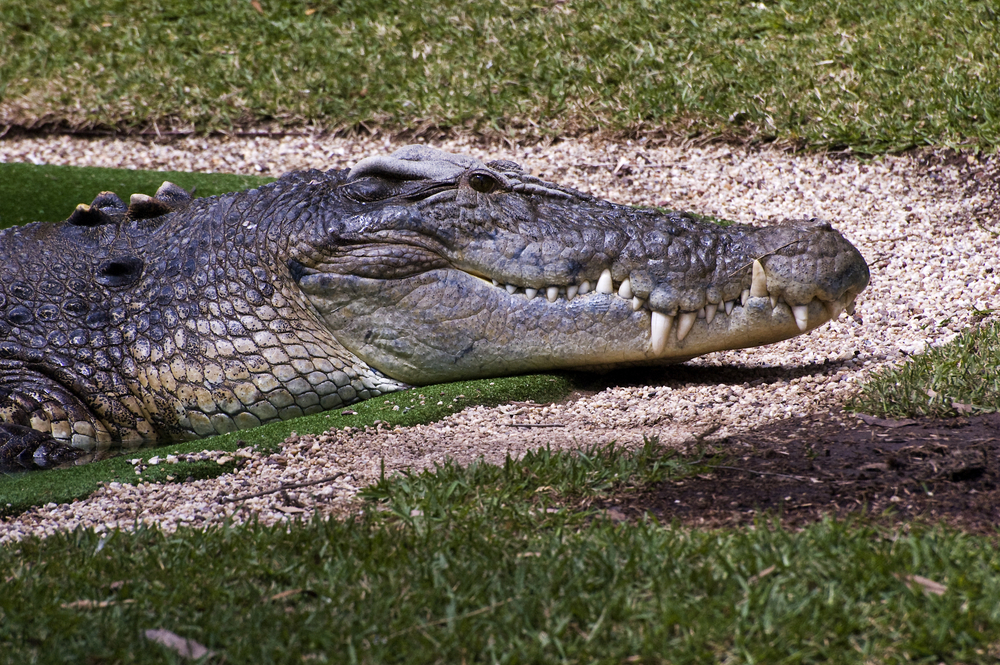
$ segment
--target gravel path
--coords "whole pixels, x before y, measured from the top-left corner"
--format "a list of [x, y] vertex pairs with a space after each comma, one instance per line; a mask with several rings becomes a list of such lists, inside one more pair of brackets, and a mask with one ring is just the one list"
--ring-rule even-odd
[[[946, 160], [928, 156], [887, 156], [872, 161], [770, 150], [748, 152], [731, 146], [687, 147], [590, 139], [536, 146], [488, 145], [462, 138], [435, 144], [451, 151], [518, 161], [539, 176], [619, 202], [689, 210], [750, 223], [818, 216], [829, 220], [860, 248], [872, 267], [872, 285], [861, 295], [854, 318], [845, 316], [807, 335], [759, 349], [717, 353], [688, 362], [690, 368], [709, 368], [702, 374], [664, 370], [610, 376], [599, 391], [556, 405], [514, 404], [493, 409], [471, 408], [430, 425], [394, 430], [343, 431], [290, 439], [281, 454], [265, 457], [243, 450], [247, 463], [241, 470], [216, 479], [182, 484], [108, 485], [87, 500], [60, 506], [52, 504], [0, 522], [0, 543], [86, 524], [100, 530], [143, 523], [174, 529], [178, 524], [208, 525], [229, 516], [238, 521], [255, 514], [262, 523], [354, 509], [354, 492], [378, 478], [382, 459], [387, 472], [425, 468], [448, 457], [465, 464], [480, 458], [494, 463], [536, 447], [575, 448], [613, 441], [632, 447], [649, 435], [681, 448], [793, 416], [837, 407], [868, 374], [930, 346], [947, 342], [974, 320], [974, 310], [1000, 309], [1000, 276], [996, 232], [1000, 230], [993, 197], [981, 185], [996, 184], [996, 164], [982, 164], [972, 155]], [[399, 148], [388, 140], [303, 137], [276, 139], [191, 139], [162, 143], [53, 137], [0, 140], [0, 161], [178, 170], [276, 174], [302, 168], [345, 168], [363, 157]], [[227, 498], [335, 475], [337, 480], [235, 502]], [[513, 422], [561, 425], [543, 428], [505, 427]]]

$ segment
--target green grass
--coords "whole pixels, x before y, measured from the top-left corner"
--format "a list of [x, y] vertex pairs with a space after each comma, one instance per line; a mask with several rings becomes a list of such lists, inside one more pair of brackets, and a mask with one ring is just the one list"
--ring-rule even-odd
[[[77, 531], [0, 548], [0, 651], [10, 663], [87, 662], [177, 662], [177, 655], [143, 637], [147, 629], [167, 629], [217, 652], [211, 662], [261, 663], [602, 662], [685, 663], [730, 662], [804, 663], [909, 662], [995, 662], [1000, 631], [1000, 556], [993, 540], [938, 529], [889, 532], [856, 523], [824, 521], [794, 533], [762, 524], [753, 529], [702, 531], [662, 525], [649, 517], [633, 524], [618, 524], [599, 511], [578, 508], [586, 499], [642, 491], [649, 482], [680, 477], [694, 469], [649, 442], [633, 456], [611, 449], [556, 454], [543, 451], [503, 465], [452, 466], [384, 481], [368, 493], [370, 507], [354, 520], [311, 520], [297, 526], [226, 525], [202, 531], [184, 528], [171, 535], [142, 527], [136, 533]], [[946, 585], [942, 596], [906, 587], [915, 575]]]
[[[1000, 655], [1000, 560], [995, 540], [936, 528], [887, 532], [861, 522], [822, 522], [793, 533], [763, 522], [752, 529], [701, 531], [658, 524], [651, 518], [622, 525], [587, 507], [698, 471], [698, 462], [672, 458], [650, 442], [634, 455], [612, 448], [557, 454], [542, 450], [500, 467], [476, 465], [387, 478], [364, 492], [370, 508], [355, 519], [158, 532], [62, 533], [0, 548], [0, 662], [176, 662], [179, 657], [143, 639], [145, 629], [166, 628], [219, 652], [212, 662], [995, 662]], [[335, 1], [232, 3], [214, 1], [65, 3], [6, 0], [0, 9], [0, 126], [214, 131], [264, 124], [285, 128], [311, 124], [334, 129], [373, 123], [388, 130], [437, 126], [556, 135], [581, 129], [651, 129], [877, 152], [924, 146], [1000, 146], [998, 15], [994, 2], [694, 2], [508, 2], [445, 3]], [[925, 384], [947, 404], [989, 405], [987, 399], [960, 392], [958, 378], [996, 368], [996, 328], [980, 344], [971, 333], [955, 343], [959, 356], [927, 356], [924, 385], [901, 380], [915, 406]], [[0, 196], [0, 221], [62, 218], [100, 189], [152, 192], [162, 177], [146, 185], [117, 180], [60, 200], [66, 184], [42, 180], [31, 198], [21, 186]], [[398, 395], [359, 405], [353, 423], [422, 416]], [[192, 444], [195, 450], [253, 443], [270, 447], [303, 421]], [[912, 574], [930, 578], [948, 587], [941, 596], [906, 588]], [[497, 382], [476, 399], [512, 399], [517, 379]], [[94, 471], [93, 483], [132, 468], [121, 460]], [[559, 387], [561, 378], [533, 377], [524, 392]], [[170, 473], [215, 474], [228, 468], [193, 465]], [[150, 466], [149, 479], [165, 481], [166, 469]], [[333, 425], [321, 414], [307, 427]], [[0, 170], [0, 188], [15, 168]]]
[[861, 391], [847, 406], [852, 410], [892, 417], [932, 416], [944, 417], [1000, 411], [1000, 320], [972, 327], [951, 342], [913, 357], [899, 367], [878, 372], [863, 385]]
[[355, 413], [347, 416], [339, 409], [194, 441], [127, 452], [122, 456], [64, 469], [0, 476], [0, 516], [18, 514], [31, 507], [50, 503], [63, 503], [90, 496], [102, 483], [175, 482], [212, 477], [234, 471], [238, 459], [221, 466], [214, 461], [188, 462], [149, 466], [138, 476], [129, 460], [209, 450], [233, 451], [251, 445], [262, 451], [277, 450], [289, 434], [319, 434], [331, 429], [372, 426], [379, 420], [387, 427], [404, 426], [433, 422], [469, 406], [478, 405], [494, 406], [512, 401], [534, 400], [539, 403], [561, 399], [570, 392], [572, 385], [566, 376], [540, 374], [536, 375], [460, 382], [424, 387], [367, 400], [350, 406], [347, 410]]
[[250, 188], [271, 182], [274, 178], [225, 174], [203, 174], [167, 171], [161, 172], [103, 168], [87, 168], [16, 163], [0, 163], [0, 228], [36, 221], [59, 221], [67, 219], [78, 203], [90, 203], [98, 192], [115, 191], [126, 203], [132, 193], [154, 194], [164, 180], [168, 180], [199, 196], [210, 196]]
[[402, 0], [262, 0], [258, 3], [214, 0], [57, 2], [53, 0], [6, 0], [0, 14], [0, 125], [118, 128], [221, 130], [247, 125], [353, 127], [366, 123], [394, 129], [431, 125], [557, 134], [582, 128], [664, 128], [685, 133], [731, 134], [866, 151], [902, 150], [912, 146], [974, 144], [988, 148], [1000, 145], [1000, 60], [998, 8], [989, 0], [792, 1], [680, 0], [675, 2], [578, 0], [561, 4], [523, 0], [436, 3], [432, 12], [425, 3]]

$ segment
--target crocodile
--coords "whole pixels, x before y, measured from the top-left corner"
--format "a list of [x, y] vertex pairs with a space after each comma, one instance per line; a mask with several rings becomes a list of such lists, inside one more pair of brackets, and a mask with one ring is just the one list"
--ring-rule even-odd
[[826, 222], [817, 219], [762, 227], [712, 224], [695, 215], [618, 205], [533, 176], [511, 160], [482, 161], [424, 146], [407, 146], [391, 154], [368, 157], [347, 170], [293, 172], [261, 188], [201, 199], [167, 182], [152, 196], [134, 193], [128, 203], [107, 191], [60, 223], [34, 223], [0, 232], [0, 462], [34, 468], [53, 466], [87, 452], [128, 449], [225, 433], [326, 410], [416, 385], [541, 371], [677, 363], [708, 352], [769, 344], [813, 329], [851, 309], [870, 277], [861, 253]]

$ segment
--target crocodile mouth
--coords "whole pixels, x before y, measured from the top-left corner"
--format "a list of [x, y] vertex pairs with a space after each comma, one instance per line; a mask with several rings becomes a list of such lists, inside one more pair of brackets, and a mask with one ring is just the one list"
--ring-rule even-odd
[[[787, 302], [785, 297], [769, 290], [767, 272], [760, 260], [754, 260], [751, 269], [752, 278], [749, 286], [742, 289], [738, 297], [708, 303], [696, 310], [686, 311], [679, 309], [669, 312], [659, 311], [650, 307], [649, 300], [636, 294], [628, 277], [621, 282], [613, 280], [610, 269], [604, 269], [595, 280], [583, 280], [579, 284], [527, 287], [484, 277], [474, 273], [468, 274], [522, 302], [540, 299], [553, 304], [567, 304], [594, 295], [615, 296], [630, 305], [632, 311], [648, 315], [649, 347], [653, 357], [661, 356], [669, 348], [681, 345], [700, 320], [708, 330], [717, 317], [743, 319], [746, 313], [739, 311], [751, 306], [759, 312], [768, 304], [775, 324], [792, 319], [798, 332], [807, 332], [829, 321], [838, 319], [843, 312], [853, 315], [858, 294], [867, 284], [847, 289], [836, 298], [826, 299], [814, 297], [807, 302]], [[725, 324], [716, 328], [729, 328]]]
[[391, 377], [413, 384], [557, 369], [599, 369], [627, 365], [677, 363], [709, 352], [767, 344], [790, 338], [853, 310], [857, 295], [868, 283], [855, 277], [824, 299], [821, 292], [803, 303], [788, 297], [795, 288], [783, 288], [780, 274], [769, 276], [762, 261], [755, 261], [722, 292], [737, 295], [690, 310], [663, 311], [637, 293], [631, 279], [614, 281], [610, 269], [578, 283], [540, 287], [524, 286], [478, 274], [480, 270], [441, 265], [392, 280], [363, 275], [307, 270], [297, 281], [337, 340], [360, 359]]

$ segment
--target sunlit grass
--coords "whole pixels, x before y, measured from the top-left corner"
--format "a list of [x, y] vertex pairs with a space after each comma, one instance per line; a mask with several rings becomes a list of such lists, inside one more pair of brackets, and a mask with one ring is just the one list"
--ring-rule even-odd
[[708, 662], [992, 662], [1000, 632], [995, 600], [1000, 592], [1000, 556], [993, 540], [938, 529], [888, 533], [859, 523], [824, 521], [795, 532], [763, 523], [749, 529], [702, 531], [660, 524], [649, 516], [630, 523], [582, 506], [581, 499], [641, 492], [653, 482], [676, 480], [695, 469], [649, 442], [634, 455], [612, 448], [560, 453], [541, 452], [501, 465], [454, 466], [384, 481], [368, 493], [369, 503], [357, 518], [262, 526], [254, 524], [165, 533], [141, 527], [136, 533], [77, 531], [0, 548], [0, 649], [7, 662], [164, 662], [178, 655], [144, 637], [147, 629], [166, 629], [215, 651], [215, 661], [264, 663], [581, 662], [703, 663]]
[[222, 130], [264, 123], [284, 128], [312, 124], [333, 129], [365, 124], [393, 128], [440, 126], [558, 134], [579, 129], [663, 128], [684, 134], [724, 134], [867, 151], [899, 150], [918, 145], [999, 144], [1000, 20], [994, 2], [935, 1], [839, 2], [710, 0], [537, 3], [530, 0], [444, 1], [433, 6], [402, 0], [262, 0], [258, 3], [187, 0], [168, 2], [6, 0], [0, 13], [0, 125], [145, 128], [153, 135], [173, 129]]
[[1000, 410], [1000, 322], [995, 321], [968, 329], [950, 343], [931, 349], [908, 360], [900, 366], [878, 372], [864, 384], [860, 393], [849, 403], [849, 408], [868, 413], [896, 417], [927, 416], [945, 417], [993, 412]]

